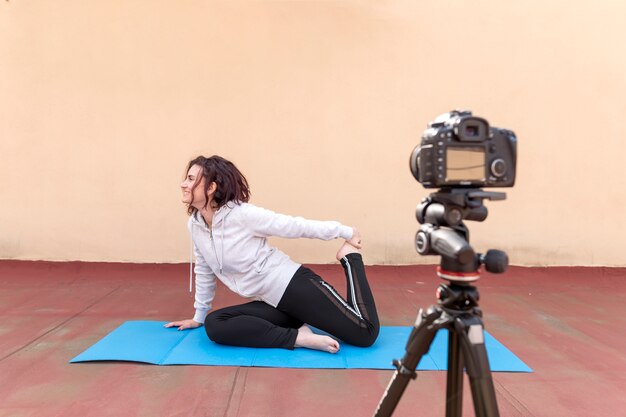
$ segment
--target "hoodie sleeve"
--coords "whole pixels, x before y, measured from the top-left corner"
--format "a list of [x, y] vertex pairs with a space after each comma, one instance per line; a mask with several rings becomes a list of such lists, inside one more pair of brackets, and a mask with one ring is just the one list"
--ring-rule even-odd
[[196, 311], [193, 320], [199, 323], [203, 323], [210, 309], [215, 294], [216, 282], [216, 277], [194, 244], [194, 252], [196, 259], [194, 270], [195, 276], [195, 298], [194, 307]]
[[215, 275], [196, 246], [193, 242], [192, 223], [190, 218], [187, 226], [192, 237], [191, 244], [193, 247], [193, 252], [196, 258], [196, 264], [193, 270], [196, 276], [196, 289], [195, 300], [193, 305], [196, 310], [196, 312], [193, 317], [194, 322], [203, 323], [206, 316], [211, 308], [211, 304], [215, 295], [216, 276]]
[[329, 240], [341, 237], [347, 240], [351, 238], [353, 233], [352, 228], [335, 221], [324, 221], [310, 220], [299, 217], [294, 217], [281, 214], [249, 204], [245, 204], [243, 217], [247, 227], [257, 236], [262, 237], [266, 237], [273, 236], [285, 238], [313, 238], [325, 240]]
[[194, 229], [193, 224], [192, 217], [190, 217], [187, 224], [187, 227], [190, 234], [192, 249], [196, 259], [194, 270], [195, 276], [195, 299], [194, 304], [195, 312], [193, 320], [199, 323], [204, 323], [206, 316], [211, 308], [211, 304], [215, 295], [216, 281], [216, 276], [199, 251], [193, 241], [193, 233]]

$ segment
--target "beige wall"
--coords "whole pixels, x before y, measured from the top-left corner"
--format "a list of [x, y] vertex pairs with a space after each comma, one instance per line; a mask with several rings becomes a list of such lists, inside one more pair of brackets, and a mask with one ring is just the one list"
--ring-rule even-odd
[[[335, 219], [360, 228], [365, 236], [367, 263], [434, 263], [436, 258], [421, 258], [413, 250], [415, 204], [428, 193], [409, 175], [408, 158], [428, 120], [453, 108], [469, 108], [495, 125], [514, 129], [519, 137], [518, 181], [504, 202], [489, 202], [490, 215], [486, 223], [470, 223], [473, 246], [480, 251], [494, 246], [508, 251], [514, 265], [625, 265], [626, 187], [624, 161], [625, 142], [626, 50], [620, 42], [626, 38], [626, 2], [603, 0], [594, 3], [562, 1], [368, 1], [322, 2], [252, 1], [248, 2], [158, 1], [9, 0], [0, 3], [0, 258], [93, 261], [182, 262], [188, 259], [189, 242], [178, 188], [186, 161], [197, 154], [220, 154], [235, 161], [247, 175], [253, 190], [252, 202], [281, 212], [322, 219]], [[330, 262], [339, 242], [281, 241], [274, 242], [300, 262]]]

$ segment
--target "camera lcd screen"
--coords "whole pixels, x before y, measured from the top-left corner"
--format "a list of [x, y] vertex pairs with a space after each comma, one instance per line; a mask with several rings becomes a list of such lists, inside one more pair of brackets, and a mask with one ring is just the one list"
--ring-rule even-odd
[[446, 181], [485, 181], [485, 151], [483, 147], [448, 147], [446, 150]]

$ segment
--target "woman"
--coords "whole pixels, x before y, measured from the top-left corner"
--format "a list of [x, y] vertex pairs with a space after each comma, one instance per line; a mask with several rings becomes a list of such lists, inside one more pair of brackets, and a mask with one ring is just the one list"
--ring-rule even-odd
[[[303, 347], [335, 353], [341, 348], [336, 338], [357, 346], [371, 346], [379, 334], [379, 323], [373, 297], [367, 281], [360, 252], [361, 238], [358, 230], [330, 221], [316, 221], [283, 215], [248, 204], [250, 192], [246, 179], [233, 163], [218, 156], [207, 158], [199, 156], [188, 163], [186, 178], [181, 185], [184, 203], [188, 205], [189, 220], [188, 225], [193, 241], [196, 260], [195, 270], [196, 277], [195, 314], [192, 319], [170, 322], [165, 327], [177, 327], [181, 330], [199, 327], [203, 324], [209, 338], [217, 343], [237, 346], [294, 348]], [[345, 300], [334, 289], [311, 270], [293, 261], [286, 254], [266, 243], [269, 236], [289, 238], [315, 238], [327, 240], [341, 237], [346, 240], [337, 253], [337, 257], [344, 269], [347, 281], [348, 296]], [[245, 304], [228, 307], [209, 313], [215, 292], [217, 278], [235, 293], [256, 300]], [[334, 337], [312, 333], [308, 324], [323, 330]]]

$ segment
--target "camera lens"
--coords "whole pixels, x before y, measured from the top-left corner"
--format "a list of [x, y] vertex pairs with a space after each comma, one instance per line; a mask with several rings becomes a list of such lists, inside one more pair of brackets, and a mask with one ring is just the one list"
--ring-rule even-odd
[[[419, 161], [422, 150], [421, 146], [416, 146], [412, 152], [410, 158], [409, 164], [411, 172], [415, 179], [419, 182], [421, 182], [420, 177]], [[426, 153], [431, 152], [429, 148]], [[427, 154], [426, 157], [430, 157], [430, 154]], [[428, 174], [428, 170], [426, 170], [426, 174]]]

